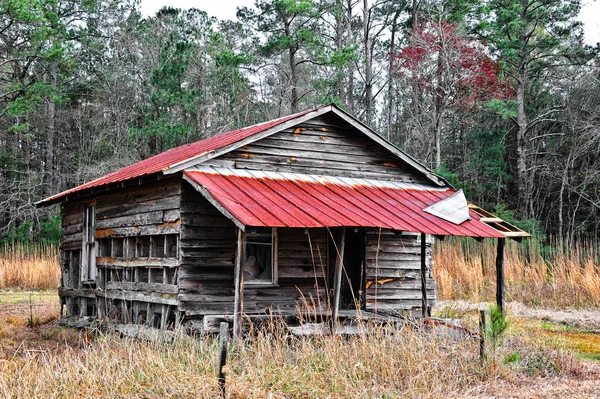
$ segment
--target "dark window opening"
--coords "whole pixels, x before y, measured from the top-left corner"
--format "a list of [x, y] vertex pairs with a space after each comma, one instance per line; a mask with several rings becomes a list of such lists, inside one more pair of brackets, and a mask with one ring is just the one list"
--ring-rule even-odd
[[148, 258], [150, 255], [150, 237], [148, 236], [141, 236], [137, 238], [137, 257], [140, 258]]
[[252, 228], [247, 231], [246, 240], [246, 248], [244, 270], [244, 279], [248, 284], [259, 283], [274, 283], [274, 260], [273, 253], [274, 241], [272, 228]]

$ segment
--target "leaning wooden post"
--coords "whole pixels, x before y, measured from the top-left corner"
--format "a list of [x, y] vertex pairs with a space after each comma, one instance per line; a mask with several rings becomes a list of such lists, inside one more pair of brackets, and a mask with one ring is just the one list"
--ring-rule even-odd
[[337, 248], [338, 252], [335, 265], [334, 288], [334, 300], [332, 312], [332, 332], [336, 331], [339, 311], [341, 291], [341, 287], [343, 264], [344, 253], [345, 249], [345, 245], [346, 227], [343, 227], [341, 237], [340, 244]]
[[229, 324], [226, 322], [220, 322], [219, 345], [219, 360], [218, 383], [221, 391], [222, 397], [226, 396], [225, 388], [226, 382], [225, 375], [223, 369], [226, 364], [227, 354], [227, 339]]
[[504, 258], [505, 238], [498, 238], [497, 248], [496, 265], [496, 281], [497, 285], [496, 296], [496, 302], [502, 313], [504, 313], [504, 265], [505, 263]]
[[479, 332], [480, 354], [480, 359], [482, 363], [485, 359], [485, 348], [486, 326], [486, 317], [485, 310], [480, 310], [479, 328]]
[[430, 310], [428, 305], [427, 290], [426, 284], [427, 282], [427, 275], [426, 252], [426, 234], [421, 232], [421, 281], [422, 303], [422, 315], [424, 318], [430, 316]]
[[244, 270], [245, 244], [245, 233], [241, 228], [237, 228], [237, 244], [235, 265], [234, 274], [235, 287], [234, 308], [233, 337], [233, 343], [234, 347], [238, 343], [242, 336], [243, 295], [244, 283]]

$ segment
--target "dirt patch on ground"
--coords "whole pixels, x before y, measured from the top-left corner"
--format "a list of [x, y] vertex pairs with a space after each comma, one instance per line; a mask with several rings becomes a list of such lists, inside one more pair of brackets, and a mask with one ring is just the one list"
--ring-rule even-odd
[[580, 379], [556, 377], [539, 377], [537, 378], [523, 378], [517, 381], [512, 381], [501, 379], [490, 380], [467, 393], [463, 398], [489, 399], [493, 398], [516, 399], [531, 399], [554, 398], [577, 399], [599, 398], [599, 379]]
[[58, 325], [57, 321], [60, 311], [60, 306], [56, 293], [44, 292], [35, 293], [4, 291], [0, 293], [0, 360], [43, 352], [59, 353], [68, 347], [79, 347], [86, 344], [87, 334], [75, 330], [64, 328]]
[[[511, 316], [520, 318], [544, 321], [555, 324], [561, 324], [595, 333], [600, 334], [600, 309], [577, 310], [573, 309], [562, 310], [533, 308], [527, 306], [520, 302], [511, 302], [507, 304], [507, 308]], [[439, 301], [437, 306], [433, 310], [443, 312], [448, 309], [459, 312], [471, 311], [487, 309], [490, 303], [484, 302], [475, 303], [459, 300], [457, 301]]]

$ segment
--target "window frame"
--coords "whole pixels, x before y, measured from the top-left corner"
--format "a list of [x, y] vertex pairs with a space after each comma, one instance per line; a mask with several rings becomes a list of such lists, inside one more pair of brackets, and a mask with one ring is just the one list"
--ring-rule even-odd
[[259, 245], [270, 245], [271, 249], [271, 280], [261, 279], [249, 280], [244, 277], [244, 284], [253, 287], [278, 287], [278, 228], [271, 227], [271, 244], [256, 242], [252, 242], [250, 236], [251, 234], [248, 230], [245, 235], [244, 246], [244, 272], [246, 265], [246, 254], [248, 244]]
[[96, 215], [95, 204], [87, 204], [84, 206], [83, 215], [82, 250], [82, 257], [80, 265], [81, 268], [80, 279], [82, 283], [92, 283], [96, 281], [97, 274], [96, 265], [97, 248], [95, 235], [96, 225]]

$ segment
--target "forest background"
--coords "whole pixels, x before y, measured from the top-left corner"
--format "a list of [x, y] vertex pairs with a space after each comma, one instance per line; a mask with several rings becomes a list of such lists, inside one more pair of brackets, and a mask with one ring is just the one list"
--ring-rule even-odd
[[219, 20], [198, 9], [163, 8], [153, 16], [143, 16], [135, 0], [0, 0], [0, 242], [59, 242], [61, 229], [58, 209], [35, 209], [35, 201], [179, 145], [333, 101], [466, 192], [469, 199], [530, 231], [541, 241], [557, 238], [558, 242], [597, 241], [600, 233], [600, 47], [586, 45], [578, 17], [582, 2], [562, 0], [256, 0], [254, 8], [239, 7], [236, 20]]

